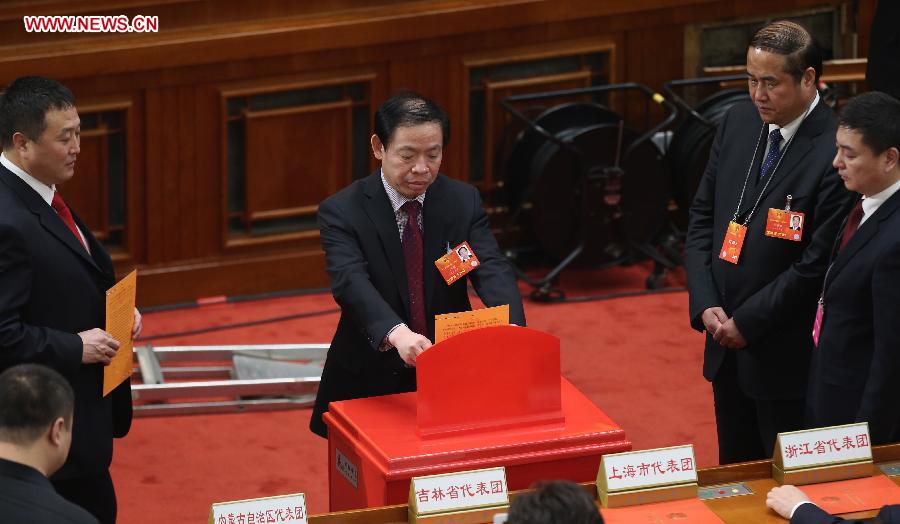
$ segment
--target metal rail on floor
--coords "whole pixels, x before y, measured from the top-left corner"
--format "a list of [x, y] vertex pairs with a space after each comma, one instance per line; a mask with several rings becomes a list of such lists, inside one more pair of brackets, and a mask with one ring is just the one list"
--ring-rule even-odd
[[310, 407], [314, 402], [329, 344], [272, 344], [259, 345], [177, 346], [154, 347], [150, 345], [135, 348], [137, 364], [133, 373], [143, 383], [131, 385], [135, 416], [144, 416], [261, 411]]

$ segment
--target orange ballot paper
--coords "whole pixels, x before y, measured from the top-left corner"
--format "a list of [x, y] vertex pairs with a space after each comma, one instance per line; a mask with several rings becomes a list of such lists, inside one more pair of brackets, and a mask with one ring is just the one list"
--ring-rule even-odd
[[462, 312], [439, 315], [435, 315], [435, 343], [440, 342], [457, 334], [485, 327], [509, 325], [509, 304], [494, 307]]
[[136, 269], [106, 292], [106, 331], [121, 344], [117, 351], [116, 355], [104, 369], [103, 395], [106, 396], [132, 374], [133, 360], [133, 350], [132, 331], [134, 320], [134, 316], [136, 292]]

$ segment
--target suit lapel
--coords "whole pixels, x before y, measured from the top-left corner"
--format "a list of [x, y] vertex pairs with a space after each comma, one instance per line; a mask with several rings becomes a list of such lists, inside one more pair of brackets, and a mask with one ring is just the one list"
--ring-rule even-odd
[[[809, 154], [813, 146], [813, 138], [821, 134], [823, 127], [820, 122], [825, 116], [824, 111], [830, 111], [821, 101], [801, 124], [790, 143], [781, 161], [768, 184], [763, 180], [755, 186], [753, 191], [749, 193], [749, 198], [745, 198], [739, 215], [744, 216], [758, 200], [761, 202], [787, 179], [794, 177], [800, 170], [794, 168]], [[755, 172], [751, 176], [759, 172], [754, 158]], [[760, 150], [766, 149], [761, 145]]]
[[[3, 174], [2, 179], [22, 200], [29, 209], [36, 215], [42, 227], [97, 271], [102, 272], [90, 255], [53, 209], [40, 196], [35, 190], [30, 187], [16, 175], [0, 165]], [[90, 237], [89, 232], [83, 224], [79, 224], [86, 237]]]
[[409, 314], [409, 293], [401, 243], [395, 215], [390, 201], [382, 184], [380, 173], [376, 170], [366, 181], [364, 192], [365, 196], [364, 207], [365, 211], [376, 228], [387, 259], [405, 309], [407, 318]]
[[[46, 206], [46, 210], [41, 210], [39, 217], [42, 226], [81, 258], [87, 262], [96, 270], [101, 271], [94, 260], [75, 236], [67, 227], [56, 213], [51, 207]], [[83, 225], [79, 225], [86, 237], [88, 236]]]
[[[765, 184], [765, 181], [760, 181], [759, 176], [766, 152], [766, 148], [768, 140], [768, 127], [763, 125], [759, 120], [758, 125], [760, 131], [756, 138], [759, 145], [755, 152], [755, 156], [751, 160], [751, 170], [749, 176], [751, 180], [748, 184], [748, 195], [754, 198]], [[751, 141], [748, 137], [748, 143]]]
[[90, 248], [90, 254], [86, 253], [93, 262], [100, 272], [107, 276], [107, 286], [115, 285], [115, 276], [112, 261], [105, 248], [90, 231], [89, 227], [82, 221], [75, 211], [70, 209], [73, 219], [78, 227], [83, 233]]
[[868, 219], [863, 223], [845, 246], [843, 250], [838, 253], [830, 272], [828, 276], [828, 281], [826, 285], [834, 280], [837, 276], [846, 266], [853, 257], [875, 237], [881, 227], [881, 223], [888, 218], [900, 208], [900, 190], [893, 195], [878, 208], [873, 216]]
[[849, 200], [839, 213], [844, 217], [838, 229], [838, 234], [834, 239], [830, 252], [829, 261], [832, 262], [836, 259], [838, 253], [838, 249], [842, 240], [845, 228], [849, 218], [849, 216], [862, 195], [856, 194], [855, 198]]
[[426, 311], [434, 311], [431, 307], [436, 285], [442, 285], [440, 277], [434, 278], [433, 274], [438, 272], [433, 262], [446, 253], [446, 225], [445, 220], [448, 215], [445, 209], [445, 181], [442, 175], [438, 175], [434, 183], [429, 187], [424, 201], [423, 214], [424, 237], [423, 242], [423, 270]]

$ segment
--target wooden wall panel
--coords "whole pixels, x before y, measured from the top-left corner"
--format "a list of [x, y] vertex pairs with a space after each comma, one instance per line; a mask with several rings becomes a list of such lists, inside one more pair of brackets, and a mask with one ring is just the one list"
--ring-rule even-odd
[[197, 120], [188, 127], [194, 136], [194, 147], [193, 164], [189, 167], [199, 174], [195, 186], [197, 193], [203, 196], [201, 207], [202, 211], [196, 215], [194, 227], [198, 233], [195, 244], [199, 256], [207, 256], [219, 253], [222, 247], [222, 218], [223, 212], [222, 203], [223, 189], [221, 182], [219, 122], [221, 118], [218, 90], [213, 85], [201, 84], [194, 87], [192, 103]]
[[[452, 121], [451, 141], [444, 159], [444, 171], [455, 178], [468, 179], [468, 68], [477, 57], [506, 56], [527, 50], [540, 54], [604, 43], [610, 51], [611, 81], [638, 81], [658, 89], [664, 81], [684, 75], [684, 26], [831, 5], [854, 5], [848, 0], [560, 0], [324, 0], [316, 2], [214, 0], [48, 0], [2, 2], [0, 13], [0, 84], [27, 73], [57, 77], [73, 90], [82, 104], [114, 99], [127, 108], [127, 228], [124, 248], [114, 255], [120, 272], [140, 267], [139, 297], [142, 304], [176, 302], [209, 295], [251, 293], [297, 287], [319, 287], [327, 284], [316, 231], [236, 244], [229, 241], [224, 160], [223, 93], [265, 84], [277, 89], [296, 81], [324, 83], [337, 77], [365, 76], [371, 102], [368, 123], [377, 104], [396, 89], [411, 88], [432, 97], [446, 109]], [[336, 112], [306, 116], [319, 133], [289, 120], [271, 121], [259, 131], [272, 135], [271, 143], [259, 139], [247, 148], [274, 161], [250, 160], [276, 173], [277, 186], [263, 174], [251, 174], [253, 189], [276, 190], [256, 203], [261, 210], [308, 206], [348, 182], [350, 157], [345, 146], [347, 119]], [[26, 34], [22, 29], [23, 14], [107, 14], [158, 15], [162, 30], [157, 34]], [[62, 191], [72, 193], [73, 207], [93, 223], [101, 223], [102, 187], [99, 144], [86, 140], [75, 179]], [[518, 85], [494, 83], [492, 99], [519, 91]], [[506, 118], [494, 106], [488, 126], [496, 132]], [[861, 0], [861, 19], [867, 19], [875, 0]]]
[[458, 116], [463, 112], [464, 93], [459, 80], [460, 65], [457, 56], [453, 53], [444, 53], [434, 50], [435, 54], [410, 59], [404, 58], [398, 52], [389, 63], [389, 76], [391, 93], [404, 89], [411, 89], [431, 98], [448, 112], [451, 118], [450, 142], [443, 155], [442, 170], [452, 177], [461, 179], [465, 178], [466, 167], [464, 153], [466, 145]]
[[160, 172], [149, 172], [148, 183], [154, 186], [159, 176], [163, 193], [163, 204], [160, 208], [152, 209], [148, 218], [153, 221], [160, 220], [162, 224], [162, 234], [161, 243], [164, 260], [176, 260], [188, 258], [181, 253], [181, 237], [185, 230], [189, 230], [192, 226], [183, 216], [185, 203], [192, 196], [188, 183], [195, 175], [195, 171], [179, 172], [179, 155], [181, 147], [189, 147], [189, 144], [182, 144], [182, 141], [190, 142], [191, 137], [179, 135], [178, 117], [180, 110], [178, 103], [178, 88], [166, 88], [161, 91], [161, 104], [162, 112], [153, 132], [162, 133], [161, 148], [157, 153], [162, 161]]
[[162, 128], [160, 118], [163, 108], [161, 93], [161, 89], [148, 89], [145, 94], [146, 127], [147, 131], [144, 141], [145, 165], [147, 175], [144, 190], [147, 213], [147, 218], [145, 227], [146, 235], [146, 256], [143, 261], [151, 267], [160, 264], [167, 259], [163, 242], [165, 229], [161, 219], [167, 213], [166, 204], [165, 172], [163, 168], [163, 134], [157, 131]]
[[[143, 97], [139, 95], [133, 95], [129, 103], [126, 121], [127, 171], [126, 175], [127, 185], [126, 209], [128, 226], [125, 236], [125, 248], [127, 252], [121, 259], [120, 268], [124, 269], [133, 267], [139, 263], [143, 263], [148, 259], [147, 252], [147, 212], [149, 208], [147, 199], [145, 161], [147, 138], [145, 131], [145, 108]], [[113, 253], [114, 261], [117, 255]]]
[[76, 210], [79, 216], [93, 232], [104, 232], [106, 228], [106, 218], [107, 206], [105, 189], [107, 186], [105, 160], [103, 153], [105, 152], [104, 136], [97, 134], [88, 135], [83, 134], [81, 139], [80, 150], [76, 163], [75, 174], [71, 180], [59, 188], [60, 193], [71, 208]]
[[199, 169], [196, 164], [196, 133], [197, 123], [203, 121], [196, 113], [193, 94], [196, 88], [192, 86], [183, 86], [171, 93], [178, 111], [173, 116], [173, 124], [178, 125], [175, 135], [179, 140], [171, 153], [176, 157], [175, 168], [178, 175], [178, 210], [179, 222], [176, 226], [179, 242], [176, 259], [192, 259], [201, 256], [199, 242], [199, 232], [196, 225], [202, 215], [211, 211], [210, 203], [215, 202], [214, 195], [206, 194], [198, 190], [200, 178], [212, 174], [205, 170]]
[[350, 158], [347, 154], [347, 145], [351, 143], [352, 119], [352, 101], [342, 101], [333, 103], [285, 109], [251, 112], [247, 114], [245, 135], [247, 211], [252, 218], [267, 216], [290, 216], [304, 213], [296, 208], [315, 208], [320, 201], [349, 184], [351, 172]]

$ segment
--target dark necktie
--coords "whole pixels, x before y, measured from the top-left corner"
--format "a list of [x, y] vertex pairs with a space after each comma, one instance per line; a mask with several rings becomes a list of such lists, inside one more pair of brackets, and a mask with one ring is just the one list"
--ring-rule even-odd
[[857, 231], [864, 214], [862, 204], [862, 199], [860, 199], [850, 213], [846, 222], [838, 252], [842, 251], [843, 249]]
[[783, 138], [779, 129], [774, 129], [769, 135], [769, 149], [767, 154], [761, 167], [759, 180], [762, 180], [771, 174], [778, 161], [780, 154], [780, 143]]
[[58, 192], [54, 192], [53, 198], [51, 204], [52, 207], [57, 213], [67, 227], [73, 234], [80, 244], [89, 252], [84, 240], [78, 231], [72, 215], [68, 207]]
[[409, 294], [409, 307], [410, 311], [409, 328], [413, 331], [424, 336], [428, 337], [425, 313], [424, 281], [423, 276], [423, 241], [422, 232], [419, 227], [418, 218], [421, 206], [417, 200], [407, 201], [401, 208], [407, 213], [407, 220], [403, 230], [402, 243]]

